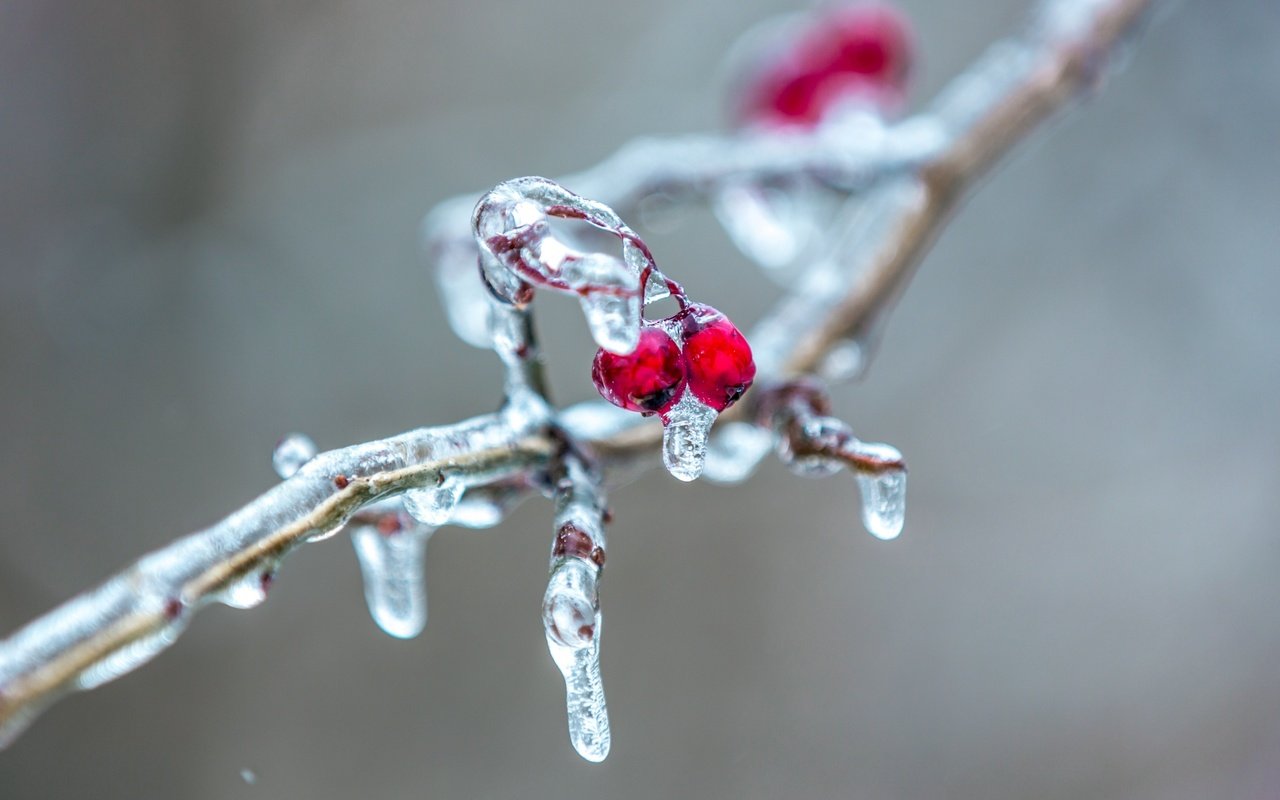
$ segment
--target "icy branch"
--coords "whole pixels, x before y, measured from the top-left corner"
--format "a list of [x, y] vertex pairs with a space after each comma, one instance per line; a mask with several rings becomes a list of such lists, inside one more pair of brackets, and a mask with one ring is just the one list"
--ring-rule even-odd
[[[758, 397], [723, 414], [706, 454], [707, 477], [742, 481], [771, 449], [803, 473], [851, 469], [864, 491], [864, 522], [875, 535], [891, 539], [901, 528], [902, 457], [886, 445], [865, 444], [826, 412], [821, 394], [791, 380], [816, 373], [834, 379], [859, 374], [873, 348], [875, 331], [952, 211], [977, 180], [1039, 124], [1099, 83], [1153, 0], [1053, 0], [1042, 4], [1024, 35], [996, 45], [919, 115], [894, 123], [856, 116], [800, 134], [755, 132], [636, 141], [596, 167], [554, 183], [541, 178], [504, 184], [470, 213], [478, 193], [440, 206], [423, 225], [452, 327], [469, 343], [495, 349], [508, 368], [502, 412], [317, 455], [301, 440], [288, 440], [275, 455], [285, 481], [217, 524], [148, 555], [115, 577], [23, 627], [0, 644], [0, 747], [8, 743], [51, 701], [72, 690], [93, 688], [142, 664], [174, 641], [198, 609], [213, 601], [244, 608], [261, 602], [284, 555], [300, 544], [325, 538], [351, 522], [373, 616], [391, 635], [413, 636], [427, 619], [421, 565], [429, 532], [442, 523], [488, 527], [526, 496], [555, 487], [557, 525], [544, 618], [552, 655], [565, 674], [572, 740], [585, 758], [602, 760], [610, 743], [598, 668], [599, 624], [597, 585], [604, 552], [602, 483], [657, 464], [662, 431], [655, 425], [599, 402], [556, 413], [547, 406], [530, 312], [531, 286], [578, 294], [594, 338], [610, 352], [630, 352], [649, 286], [671, 290], [642, 241], [621, 219], [658, 202], [704, 200], [714, 204], [737, 244], [780, 277], [784, 294], [748, 337], [756, 356]], [[622, 240], [623, 259], [582, 248], [551, 231], [554, 218], [578, 219]]]
[[552, 467], [556, 512], [549, 581], [543, 603], [543, 618], [548, 648], [565, 681], [570, 738], [577, 752], [588, 761], [601, 762], [609, 753], [611, 737], [600, 668], [600, 646], [602, 623], [598, 593], [599, 578], [605, 562], [605, 500], [601, 476], [590, 467], [582, 455], [567, 449]]

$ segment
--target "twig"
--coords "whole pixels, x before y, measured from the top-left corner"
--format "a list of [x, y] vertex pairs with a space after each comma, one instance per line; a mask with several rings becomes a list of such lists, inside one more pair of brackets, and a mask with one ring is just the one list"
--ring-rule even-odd
[[[846, 141], [822, 132], [793, 136], [688, 137], [636, 143], [592, 170], [565, 179], [565, 185], [627, 213], [655, 198], [706, 198], [736, 180], [806, 179], [887, 199], [888, 222], [871, 247], [829, 253], [845, 278], [841, 292], [821, 297], [795, 286], [751, 338], [762, 366], [756, 392], [762, 397], [794, 377], [815, 373], [841, 341], [862, 339], [881, 321], [964, 194], [1030, 131], [1100, 80], [1112, 54], [1129, 37], [1154, 0], [1056, 0], [1045, 3], [1024, 37], [998, 45], [924, 113], [888, 128], [874, 144]], [[69, 690], [92, 688], [143, 663], [174, 640], [198, 608], [214, 600], [242, 607], [260, 602], [281, 559], [296, 545], [329, 536], [343, 526], [361, 507], [406, 492], [426, 489], [449, 480], [501, 498], [505, 507], [522, 491], [532, 490], [565, 444], [555, 432], [562, 426], [610, 477], [654, 462], [661, 436], [657, 426], [628, 419], [603, 432], [583, 432], [546, 408], [529, 316], [518, 312], [509, 321], [508, 408], [495, 415], [321, 454], [288, 479], [216, 525], [146, 556], [108, 582], [37, 619], [0, 643], [0, 748], [12, 740], [41, 709]], [[845, 437], [826, 442], [804, 437], [804, 426], [793, 413], [785, 436], [795, 457], [837, 457], [868, 478], [892, 474], [901, 464], [860, 456]], [[445, 261], [474, 264], [474, 245], [466, 228], [458, 240], [458, 210], [469, 211], [471, 199], [443, 205], [430, 224], [435, 255]], [[581, 479], [585, 466], [574, 463], [567, 500], [593, 497], [599, 481]], [[734, 409], [723, 419], [740, 424], [762, 408], [757, 401]]]

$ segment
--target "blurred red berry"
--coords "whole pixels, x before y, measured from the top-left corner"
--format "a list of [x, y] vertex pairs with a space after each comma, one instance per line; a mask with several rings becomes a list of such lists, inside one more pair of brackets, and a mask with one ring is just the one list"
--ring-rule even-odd
[[830, 110], [843, 103], [858, 102], [884, 113], [893, 112], [902, 101], [914, 49], [909, 23], [894, 7], [875, 3], [834, 7], [817, 14], [808, 28], [782, 51], [761, 63], [746, 90], [743, 109], [746, 121], [806, 127], [816, 125]]

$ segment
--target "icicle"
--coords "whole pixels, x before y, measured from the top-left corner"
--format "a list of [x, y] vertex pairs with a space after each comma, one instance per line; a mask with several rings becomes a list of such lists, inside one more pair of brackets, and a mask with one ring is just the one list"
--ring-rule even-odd
[[599, 476], [575, 454], [567, 453], [556, 466], [556, 532], [551, 551], [551, 573], [543, 602], [542, 615], [549, 651], [565, 681], [569, 734], [575, 750], [588, 761], [601, 762], [608, 755], [611, 740], [606, 702], [601, 678], [599, 654], [602, 620], [599, 609], [598, 584], [601, 569], [605, 561], [604, 498]]
[[260, 569], [249, 572], [233, 581], [214, 598], [228, 607], [240, 609], [250, 609], [262, 603], [266, 599], [271, 585], [274, 580], [274, 565], [265, 569]]
[[710, 438], [702, 477], [717, 483], [739, 483], [750, 477], [764, 458], [774, 448], [774, 437], [771, 432], [749, 423], [733, 422], [722, 425]]
[[459, 503], [465, 489], [465, 483], [459, 475], [442, 473], [438, 485], [411, 490], [405, 493], [403, 498], [406, 511], [416, 519], [426, 525], [433, 527], [438, 527], [447, 523]]
[[387, 525], [385, 532], [379, 526], [363, 525], [352, 530], [351, 539], [362, 572], [366, 600], [371, 616], [383, 631], [396, 638], [412, 638], [422, 631], [427, 621], [427, 597], [425, 581], [425, 556], [427, 543], [433, 528], [412, 523], [405, 525], [398, 521], [396, 526]]
[[602, 621], [598, 614], [595, 623], [595, 640], [591, 645], [577, 649], [561, 644], [548, 635], [547, 640], [550, 652], [565, 681], [570, 739], [576, 751], [586, 760], [596, 763], [603, 762], [610, 752], [611, 736], [608, 715], [601, 677], [598, 642]]
[[317, 452], [317, 448], [314, 442], [304, 434], [294, 432], [286, 435], [278, 441], [272, 455], [272, 463], [275, 471], [283, 480], [291, 477], [309, 461], [314, 458]]
[[593, 338], [599, 346], [613, 353], [624, 354], [633, 352], [637, 345], [640, 330], [641, 302], [638, 294], [620, 294], [598, 291], [581, 295], [580, 304]]
[[707, 452], [708, 437], [717, 416], [716, 411], [696, 399], [691, 392], [687, 392], [669, 412], [664, 420], [663, 453], [664, 466], [676, 478], [683, 481], [692, 481], [698, 478], [703, 470]]
[[[902, 532], [905, 520], [905, 499], [907, 474], [905, 469], [897, 468], [870, 474], [858, 474], [857, 479], [863, 497], [862, 514], [864, 525], [871, 534], [882, 540], [892, 540]], [[885, 461], [901, 461], [901, 453], [894, 448], [886, 444], [859, 443], [859, 450], [861, 454]]]
[[717, 218], [741, 252], [771, 273], [792, 265], [803, 250], [816, 237], [819, 208], [811, 186], [795, 188], [790, 192], [767, 188], [751, 182], [734, 182], [728, 184], [715, 196], [714, 209]]
[[475, 196], [462, 196], [442, 203], [424, 219], [421, 228], [422, 251], [432, 265], [441, 301], [453, 331], [467, 343], [478, 348], [490, 348], [490, 339], [487, 318], [491, 298], [482, 278], [478, 263], [478, 252], [470, 226], [470, 217], [475, 204]]
[[569, 731], [572, 744], [582, 757], [593, 762], [602, 762], [608, 754], [611, 741], [607, 709], [600, 670], [599, 651], [602, 617], [596, 607], [596, 580], [592, 566], [577, 558], [567, 558], [559, 563], [552, 574], [544, 600], [543, 614], [549, 651], [565, 679]]

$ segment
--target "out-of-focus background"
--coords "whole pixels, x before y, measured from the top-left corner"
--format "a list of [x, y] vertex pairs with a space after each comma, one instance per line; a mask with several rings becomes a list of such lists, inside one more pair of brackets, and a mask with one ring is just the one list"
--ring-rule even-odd
[[[294, 554], [265, 605], [249, 613], [210, 608], [169, 653], [112, 685], [59, 703], [0, 757], [0, 798], [975, 798], [1275, 798], [1280, 791], [1280, 414], [1279, 160], [1280, 8], [1267, 2], [1182, 3], [1144, 38], [1127, 69], [1094, 100], [1021, 151], [954, 220], [898, 309], [868, 379], [839, 393], [839, 410], [864, 437], [899, 445], [912, 465], [906, 533], [888, 545], [861, 532], [852, 480], [802, 481], [773, 462], [743, 487], [685, 486], [658, 472], [617, 493], [605, 601], [604, 665], [615, 740], [605, 766], [583, 763], [566, 741], [562, 687], [539, 628], [551, 511], [534, 500], [493, 532], [441, 531], [430, 544], [430, 625], [410, 643], [388, 639], [366, 617], [353, 554], [342, 537]], [[452, 337], [414, 245], [418, 217], [438, 200], [522, 174], [561, 174], [593, 163], [632, 136], [723, 126], [717, 64], [742, 30], [791, 6], [781, 0], [634, 3], [226, 2], [8, 0], [0, 8], [0, 626], [4, 635], [150, 549], [215, 520], [272, 484], [271, 444], [295, 428], [332, 447], [490, 410], [499, 401], [497, 360]], [[679, 231], [653, 240], [663, 265], [744, 323], [766, 306], [773, 290], [735, 255], [706, 212], [694, 211]], [[1022, 17], [1023, 1], [910, 1], [924, 56], [918, 95], [925, 98]], [[544, 314], [559, 399], [587, 399], [590, 345], [573, 304], [551, 299]]]

